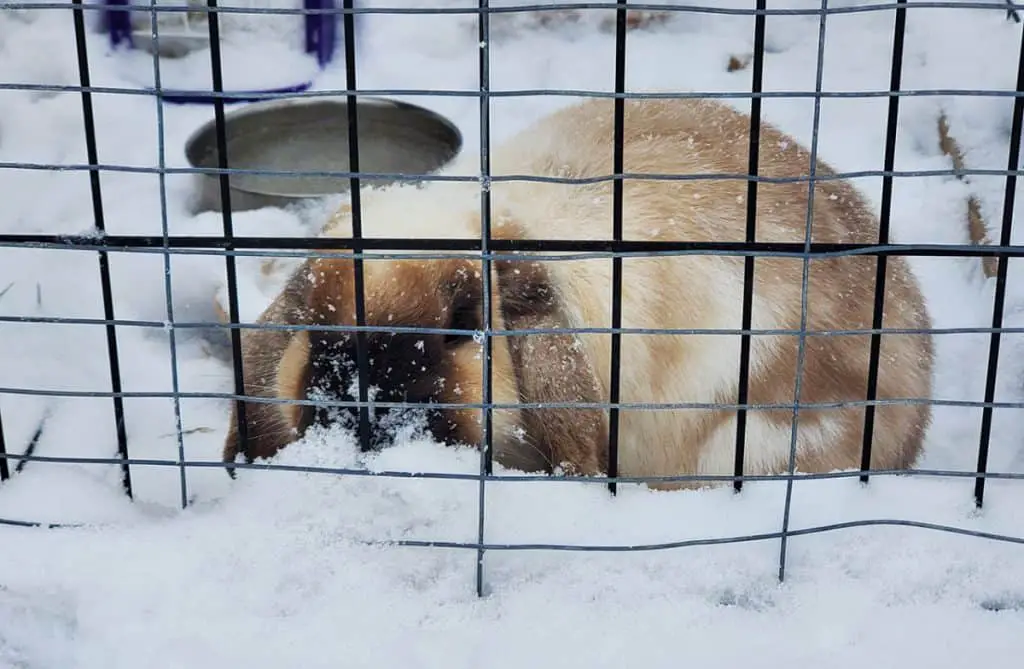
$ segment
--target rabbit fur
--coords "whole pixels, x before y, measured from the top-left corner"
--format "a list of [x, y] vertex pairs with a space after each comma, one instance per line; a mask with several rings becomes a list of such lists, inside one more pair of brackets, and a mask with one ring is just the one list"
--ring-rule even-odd
[[[612, 357], [609, 333], [500, 334], [502, 330], [611, 327], [613, 262], [606, 256], [575, 259], [567, 252], [492, 260], [490, 272], [492, 402], [507, 406], [492, 410], [494, 460], [511, 469], [590, 475], [607, 474], [609, 413], [600, 407], [568, 408], [557, 403], [609, 401]], [[621, 336], [620, 402], [632, 404], [619, 411], [618, 476], [733, 475], [738, 412], [702, 405], [739, 403], [740, 339], [738, 334], [698, 333], [669, 334], [625, 333]], [[803, 257], [757, 257], [753, 273], [752, 329], [781, 332], [751, 336], [748, 401], [753, 407], [746, 413], [745, 475], [781, 474], [789, 469], [802, 309]], [[871, 335], [809, 335], [804, 338], [800, 403], [797, 427], [794, 464], [798, 472], [823, 472], [861, 467]], [[723, 103], [697, 99], [643, 99], [624, 102], [624, 172], [635, 174], [747, 174], [750, 118]], [[739, 330], [742, 323], [745, 257], [735, 255], [669, 255], [623, 258], [621, 320], [623, 328]], [[482, 330], [485, 285], [481, 259], [427, 257], [364, 260], [366, 325]], [[484, 385], [481, 342], [468, 335], [367, 333], [366, 346], [371, 396], [377, 402], [481, 403]], [[628, 180], [623, 185], [623, 239], [742, 243], [746, 237], [748, 185], [745, 179]], [[246, 393], [263, 398], [355, 400], [355, 337], [349, 332], [245, 329], [242, 338]], [[587, 179], [613, 174], [614, 117], [612, 100], [590, 100], [563, 108], [530, 125], [492, 151], [490, 173]], [[490, 186], [492, 239], [609, 240], [613, 233], [613, 182], [596, 179], [586, 183], [493, 182]], [[877, 470], [913, 467], [930, 420], [933, 344], [927, 332], [882, 335], [876, 398], [899, 401], [876, 406], [870, 466]], [[421, 187], [395, 186], [361, 192], [364, 237], [480, 239], [481, 230], [480, 184], [436, 181]], [[805, 178], [801, 181], [758, 183], [756, 204], [758, 242], [805, 242], [810, 154], [798, 142], [766, 123], [760, 128], [760, 176]], [[878, 259], [871, 255], [815, 257], [808, 263], [806, 325], [809, 331], [871, 329]], [[307, 260], [261, 317], [260, 322], [317, 325], [355, 325], [354, 262], [343, 254]], [[875, 244], [880, 223], [853, 186], [819, 160], [813, 200], [812, 242]], [[309, 425], [334, 421], [323, 407], [249, 402], [246, 406], [247, 444], [238, 444], [233, 408], [223, 460], [269, 458], [302, 435]], [[905, 259], [886, 258], [883, 328], [927, 330], [931, 325], [923, 297]], [[479, 445], [484, 425], [480, 408], [426, 408], [417, 414], [440, 443]], [[323, 235], [351, 236], [351, 209], [343, 205], [325, 228]], [[387, 409], [372, 409], [374, 446], [386, 443]], [[447, 174], [477, 174], [479, 157], [471, 154], [450, 165]], [[693, 403], [698, 407], [637, 407], [653, 403]], [[696, 483], [662, 482], [652, 487], [673, 488]]]

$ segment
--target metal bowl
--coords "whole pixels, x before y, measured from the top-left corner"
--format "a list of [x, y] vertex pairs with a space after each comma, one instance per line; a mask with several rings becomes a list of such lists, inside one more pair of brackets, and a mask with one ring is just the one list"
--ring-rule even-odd
[[[347, 103], [345, 98], [312, 97], [268, 100], [245, 105], [226, 114], [224, 125], [228, 168], [253, 170], [341, 172], [349, 171]], [[461, 149], [462, 137], [456, 126], [438, 114], [412, 104], [377, 98], [358, 98], [357, 103], [357, 137], [359, 152], [359, 172], [424, 175], [434, 172], [449, 163]], [[339, 194], [350, 189], [349, 177], [293, 175], [230, 174], [231, 210], [246, 210], [269, 206], [281, 206], [301, 200]], [[211, 120], [194, 132], [186, 143], [186, 157], [194, 168], [218, 168], [216, 122]], [[222, 207], [219, 174], [198, 175], [198, 209], [219, 211]], [[395, 180], [361, 178], [360, 185], [382, 186]]]

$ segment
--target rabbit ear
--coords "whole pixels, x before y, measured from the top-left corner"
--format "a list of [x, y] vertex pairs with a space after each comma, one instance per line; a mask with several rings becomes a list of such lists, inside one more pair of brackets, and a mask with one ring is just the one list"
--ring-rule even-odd
[[[296, 311], [293, 322], [314, 326], [355, 325], [354, 263], [351, 258], [342, 257], [310, 259], [297, 277], [297, 292], [301, 294], [301, 309]], [[325, 330], [309, 329], [294, 332], [278, 358], [275, 385], [279, 398], [305, 400], [311, 376], [312, 358], [320, 348], [319, 342], [337, 337], [335, 333], [328, 335]], [[302, 435], [312, 422], [315, 411], [313, 406], [300, 404], [284, 404], [277, 409], [287, 425], [298, 434]]]
[[356, 320], [355, 275], [355, 263], [346, 253], [336, 257], [317, 258], [309, 261], [304, 294], [305, 304], [309, 311], [309, 317], [313, 324], [328, 325], [354, 325]]
[[[353, 263], [351, 259], [341, 257], [306, 261], [297, 269], [275, 299], [260, 316], [258, 323], [280, 325], [338, 325], [354, 323]], [[246, 395], [253, 397], [304, 400], [309, 371], [310, 341], [311, 333], [307, 330], [247, 329], [242, 332], [243, 352], [242, 368]], [[312, 408], [306, 405], [237, 401], [233, 403], [222, 455], [224, 461], [231, 464], [241, 452], [250, 463], [253, 459], [271, 457], [304, 430], [310, 421]], [[246, 443], [240, 443], [237, 427], [238, 409], [245, 407]]]
[[[230, 418], [222, 456], [224, 462], [232, 463], [240, 453], [250, 462], [256, 458], [271, 457], [289, 438], [289, 414], [278, 404], [235, 400], [231, 405]], [[305, 335], [278, 329], [247, 329], [241, 332], [242, 352], [242, 371], [245, 395], [257, 398], [274, 398], [277, 394], [277, 383], [280, 379], [280, 371], [276, 362], [283, 353], [288, 350], [294, 337]], [[308, 296], [310, 289], [308, 282], [310, 268], [308, 262], [302, 264], [292, 275], [279, 294], [257, 319], [257, 324], [289, 325], [309, 324]], [[238, 411], [243, 405], [246, 425], [246, 442], [241, 444], [237, 427]], [[228, 472], [234, 477], [233, 469], [228, 466]]]
[[[578, 336], [572, 333], [508, 335], [509, 349], [519, 389], [520, 403], [596, 403], [605, 400], [595, 371]], [[561, 467], [567, 474], [596, 475], [607, 472], [608, 425], [606, 413], [603, 409], [557, 407], [522, 409], [522, 424], [533, 443], [545, 454], [553, 467]], [[506, 329], [564, 329], [571, 326], [548, 272], [539, 261], [496, 260], [501, 313]]]

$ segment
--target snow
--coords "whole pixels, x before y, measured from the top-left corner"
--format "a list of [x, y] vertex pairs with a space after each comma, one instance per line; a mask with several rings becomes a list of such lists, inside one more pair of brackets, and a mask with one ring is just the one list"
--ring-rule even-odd
[[[912, 527], [863, 527], [789, 539], [784, 583], [778, 583], [780, 540], [635, 552], [488, 550], [484, 564], [485, 599], [475, 593], [476, 550], [385, 545], [394, 541], [475, 542], [480, 488], [476, 481], [246, 470], [233, 482], [217, 466], [188, 470], [185, 510], [177, 466], [133, 466], [134, 503], [122, 495], [117, 465], [32, 463], [0, 486], [0, 518], [88, 525], [74, 529], [0, 528], [0, 667], [445, 666], [677, 666], [682, 662], [767, 667], [945, 666], [1000, 664], [1024, 652], [1024, 546]], [[786, 488], [780, 483], [749, 483], [740, 496], [728, 489], [665, 493], [627, 485], [612, 499], [600, 484], [510, 481], [486, 485], [486, 542], [635, 545], [780, 532]], [[223, 258], [176, 254], [170, 261], [170, 309], [162, 254], [110, 254], [115, 314], [141, 324], [117, 328], [124, 391], [230, 394], [232, 373], [217, 333], [199, 328], [166, 328], [164, 323], [211, 321], [226, 288]], [[877, 477], [866, 488], [851, 478], [796, 482], [790, 530], [867, 519], [900, 519], [1024, 537], [1022, 482], [990, 480], [984, 510], [973, 508], [973, 478]], [[1022, 29], [998, 9], [916, 8], [910, 2], [902, 82], [904, 88], [1014, 90]], [[371, 14], [360, 19], [360, 88], [477, 90], [478, 38], [473, 14], [436, 16]], [[752, 50], [753, 19], [741, 16], [685, 13], [661, 28], [629, 33], [628, 87], [735, 92], [750, 90], [750, 71], [726, 72], [728, 58]], [[614, 46], [595, 13], [571, 26], [540, 29], [527, 14], [493, 16], [491, 88], [611, 90]], [[896, 170], [949, 170], [951, 161], [939, 151], [935, 123], [943, 111], [971, 169], [1006, 169], [1013, 97], [912, 96], [901, 98]], [[15, 323], [0, 324], [0, 388], [110, 392], [105, 328], [84, 324]], [[0, 246], [0, 317], [103, 318], [98, 262], [92, 252]], [[114, 458], [116, 437], [111, 400], [0, 392], [6, 449], [20, 454], [45, 416], [36, 455]], [[992, 238], [999, 239], [1005, 178], [940, 176], [895, 178], [891, 235], [898, 242], [966, 243], [965, 196], [976, 193]], [[213, 114], [208, 107], [165, 106], [162, 156], [154, 101], [147, 96], [98, 94], [93, 96], [100, 162], [137, 167], [185, 167], [184, 139]], [[86, 163], [80, 95], [0, 88], [0, 162], [70, 165]], [[219, 235], [220, 215], [192, 213], [190, 179], [182, 176], [112, 170], [101, 175], [107, 230], [115, 234]], [[1, 169], [0, 233], [86, 234], [93, 224], [89, 178], [83, 171]], [[78, 78], [71, 14], [63, 9], [0, 10], [0, 84], [77, 84]], [[835, 14], [828, 19], [823, 88], [827, 91], [884, 91], [888, 88], [893, 12]], [[362, 457], [345, 434], [315, 434], [281, 454], [280, 463], [388, 472], [475, 473], [478, 455], [410, 438], [374, 457]], [[818, 154], [842, 172], [882, 169], [887, 100], [827, 97], [822, 103]], [[978, 259], [913, 258], [937, 328], [989, 327], [995, 281], [982, 276]], [[284, 18], [252, 39], [224, 46], [227, 88], [296, 84], [316, 70], [295, 46], [295, 18]], [[817, 17], [772, 15], [767, 22], [765, 91], [814, 90]], [[936, 399], [953, 403], [983, 399], [989, 336], [958, 333], [937, 336]], [[937, 406], [921, 468], [970, 472], [976, 464], [980, 408]], [[124, 399], [131, 457], [178, 462], [175, 403], [165, 397]], [[225, 400], [184, 397], [178, 405], [187, 461], [217, 461], [228, 414]], [[142, 53], [110, 55], [104, 35], [89, 35], [92, 85], [135, 88], [153, 85], [153, 61]], [[332, 201], [319, 206], [234, 213], [235, 230], [246, 235], [306, 235], [322, 222]], [[241, 318], [256, 317], [294, 261], [238, 260]], [[1020, 409], [995, 409], [990, 470], [1024, 473]], [[572, 97], [499, 97], [492, 104], [493, 142]], [[469, 153], [479, 146], [478, 106], [473, 97], [394, 95], [449, 116], [458, 125]], [[762, 114], [803, 143], [811, 142], [813, 103], [809, 98], [766, 98]], [[1003, 338], [997, 402], [1024, 403], [1024, 338], [1008, 333]], [[164, 86], [202, 86], [209, 80], [207, 55], [202, 53], [160, 67]], [[1024, 328], [1024, 279], [1010, 262], [1005, 326]], [[316, 77], [315, 89], [344, 88], [342, 58]], [[864, 176], [854, 183], [879, 208], [882, 179]], [[789, 0], [770, 7], [815, 8], [816, 0]], [[174, 378], [168, 344], [173, 333], [178, 348]], [[754, 3], [722, 0], [714, 7], [749, 7]], [[166, 220], [161, 212], [161, 180], [166, 188]], [[364, 5], [413, 6], [375, 0]]]

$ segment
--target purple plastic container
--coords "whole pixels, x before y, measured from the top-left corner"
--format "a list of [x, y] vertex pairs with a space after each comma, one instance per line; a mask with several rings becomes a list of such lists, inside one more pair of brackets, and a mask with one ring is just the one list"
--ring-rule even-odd
[[[324, 68], [332, 61], [338, 45], [337, 15], [316, 13], [304, 15], [305, 41], [305, 52], [316, 56], [319, 67]], [[109, 35], [111, 45], [114, 49], [124, 46], [134, 48], [131, 20], [131, 11], [119, 10], [103, 10], [103, 24]], [[224, 104], [247, 102], [263, 99], [269, 94], [284, 94], [304, 91], [312, 85], [311, 80], [291, 86], [258, 90], [235, 91], [230, 98], [223, 98]], [[201, 91], [164, 91], [161, 97], [168, 102], [181, 104], [188, 103], [212, 103], [216, 98], [213, 94]], [[334, 9], [337, 5], [335, 0], [302, 0], [303, 8], [311, 10]], [[129, 0], [102, 0], [105, 7], [127, 8], [130, 4]]]

